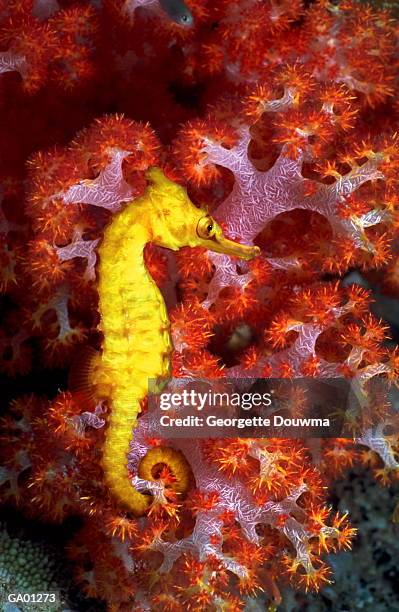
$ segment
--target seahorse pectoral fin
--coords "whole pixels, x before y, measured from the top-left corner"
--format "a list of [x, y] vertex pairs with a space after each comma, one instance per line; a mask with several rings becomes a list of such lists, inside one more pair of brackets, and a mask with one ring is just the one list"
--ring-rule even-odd
[[70, 368], [68, 380], [68, 387], [72, 392], [78, 396], [84, 401], [94, 406], [98, 403], [99, 395], [96, 386], [96, 371], [100, 367], [101, 359], [101, 353], [89, 345], [80, 348], [77, 352]]
[[260, 254], [260, 248], [257, 246], [250, 246], [237, 243], [226, 238], [222, 235], [214, 236], [213, 239], [207, 241], [207, 248], [212, 251], [246, 260], [251, 260]]

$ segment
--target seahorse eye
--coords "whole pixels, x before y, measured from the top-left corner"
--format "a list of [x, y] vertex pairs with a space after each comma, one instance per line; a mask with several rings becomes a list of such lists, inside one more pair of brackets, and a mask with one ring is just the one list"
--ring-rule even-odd
[[203, 217], [203, 218], [199, 220], [197, 228], [197, 233], [201, 238], [206, 239], [212, 237], [214, 229], [214, 224], [213, 220], [209, 217]]

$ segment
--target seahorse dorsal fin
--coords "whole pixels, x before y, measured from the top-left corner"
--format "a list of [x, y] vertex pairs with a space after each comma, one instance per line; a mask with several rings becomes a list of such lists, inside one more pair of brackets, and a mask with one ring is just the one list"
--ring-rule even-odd
[[94, 374], [100, 363], [101, 359], [100, 353], [90, 345], [86, 345], [78, 349], [69, 372], [68, 382], [69, 390], [73, 393], [77, 395], [83, 400], [94, 405], [97, 403], [96, 392], [96, 387], [94, 383]]

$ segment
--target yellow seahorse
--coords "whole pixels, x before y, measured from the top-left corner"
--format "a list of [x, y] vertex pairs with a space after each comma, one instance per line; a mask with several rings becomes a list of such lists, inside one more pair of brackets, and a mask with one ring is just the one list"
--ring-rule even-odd
[[189, 198], [185, 189], [167, 178], [160, 169], [153, 167], [147, 173], [148, 185], [144, 195], [127, 204], [125, 208], [114, 216], [111, 223], [106, 227], [99, 251], [98, 279], [99, 307], [103, 337], [102, 351], [91, 377], [98, 398], [105, 398], [110, 406], [110, 416], [103, 452], [103, 465], [106, 481], [113, 496], [129, 511], [138, 516], [145, 512], [151, 501], [150, 497], [136, 490], [131, 484], [127, 469], [127, 453], [140, 408], [140, 401], [147, 395], [149, 379], [167, 379], [170, 375], [172, 344], [167, 310], [161, 293], [145, 266], [143, 255], [145, 245], [150, 242], [176, 251], [184, 246], [199, 247], [249, 260], [259, 253], [258, 247], [244, 246], [225, 238], [220, 227], [207, 212], [196, 207]]

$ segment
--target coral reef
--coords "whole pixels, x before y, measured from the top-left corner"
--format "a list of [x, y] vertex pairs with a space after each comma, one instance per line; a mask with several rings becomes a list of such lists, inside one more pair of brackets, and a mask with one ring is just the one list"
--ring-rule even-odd
[[[209, 212], [230, 239], [261, 249], [261, 256], [247, 263], [199, 248], [184, 248], [176, 253], [148, 244], [144, 253], [145, 265], [162, 293], [168, 309], [174, 348], [171, 364], [174, 378], [348, 377], [365, 389], [374, 378], [398, 382], [399, 354], [385, 323], [370, 312], [373, 285], [388, 299], [398, 298], [399, 165], [398, 24], [389, 12], [350, 0], [341, 2], [288, 0], [187, 1], [192, 23], [183, 25], [154, 0], [52, 1], [31, 0], [0, 2], [1, 201], [0, 206], [0, 370], [4, 378], [0, 478], [2, 498], [28, 516], [58, 523], [78, 514], [84, 523], [67, 546], [77, 582], [88, 596], [103, 600], [110, 611], [235, 611], [254, 608], [259, 593], [271, 608], [280, 605], [288, 583], [300, 591], [318, 591], [332, 582], [337, 551], [350, 548], [356, 532], [345, 509], [334, 513], [328, 506], [332, 481], [357, 463], [367, 465], [384, 486], [399, 478], [398, 439], [385, 402], [358, 416], [363, 427], [351, 437], [319, 441], [286, 439], [164, 440], [145, 401], [133, 433], [126, 469], [134, 487], [149, 496], [147, 514], [135, 519], [113, 498], [103, 474], [102, 455], [113, 403], [96, 401], [90, 389], [66, 380], [66, 372], [88, 367], [83, 352], [103, 347], [98, 288], [98, 251], [106, 229], [126, 207], [147, 193], [147, 169], [159, 165], [169, 179], [186, 188], [192, 201]], [[135, 344], [146, 342], [144, 333], [132, 330]], [[349, 281], [355, 269], [365, 282]]]

